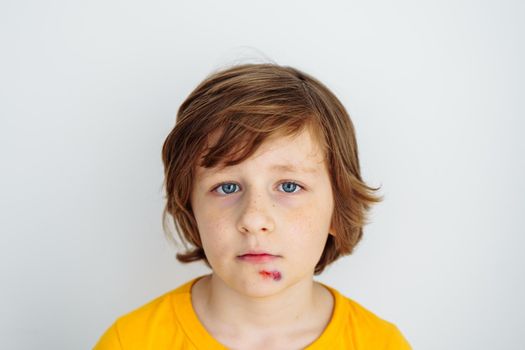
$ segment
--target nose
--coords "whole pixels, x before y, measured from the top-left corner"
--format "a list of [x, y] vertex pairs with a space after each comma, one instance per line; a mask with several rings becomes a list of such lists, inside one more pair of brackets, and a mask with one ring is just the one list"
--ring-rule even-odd
[[272, 203], [264, 195], [260, 194], [246, 192], [243, 205], [237, 224], [237, 229], [242, 233], [269, 233], [273, 232], [275, 228], [275, 223], [271, 211]]

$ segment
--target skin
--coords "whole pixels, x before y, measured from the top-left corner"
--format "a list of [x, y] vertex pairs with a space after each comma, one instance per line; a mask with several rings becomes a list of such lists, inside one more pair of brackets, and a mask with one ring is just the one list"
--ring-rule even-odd
[[[204, 249], [213, 272], [196, 283], [192, 289], [192, 301], [197, 315], [205, 327], [215, 339], [232, 349], [248, 348], [255, 349], [303, 348], [320, 336], [330, 319], [333, 307], [333, 298], [327, 289], [313, 280], [314, 268], [321, 255], [328, 236], [333, 231], [330, 226], [333, 209], [333, 197], [329, 175], [322, 153], [309, 131], [305, 131], [294, 137], [273, 137], [261, 145], [254, 155], [239, 164], [222, 169], [197, 167], [191, 202]], [[243, 261], [238, 257], [251, 250], [264, 251], [276, 256], [272, 261], [256, 264]], [[262, 271], [279, 272], [279, 278], [270, 278]], [[273, 167], [282, 164], [295, 166], [294, 170]]]

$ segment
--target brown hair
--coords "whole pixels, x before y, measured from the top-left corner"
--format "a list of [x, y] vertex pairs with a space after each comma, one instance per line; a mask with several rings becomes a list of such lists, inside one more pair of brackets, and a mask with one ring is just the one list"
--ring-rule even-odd
[[[209, 266], [201, 241], [190, 200], [196, 166], [210, 167], [235, 165], [250, 157], [268, 137], [278, 135], [296, 135], [308, 127], [324, 152], [326, 164], [330, 173], [334, 205], [332, 224], [334, 235], [329, 235], [321, 257], [315, 268], [315, 274], [321, 273], [325, 267], [343, 255], [350, 254], [362, 236], [368, 210], [371, 204], [378, 202], [382, 199], [373, 193], [379, 189], [367, 186], [361, 179], [357, 145], [353, 125], [344, 107], [333, 93], [315, 78], [295, 68], [265, 63], [237, 65], [210, 75], [187, 97], [178, 110], [176, 125], [166, 138], [162, 150], [165, 177], [166, 203], [163, 214], [163, 227], [168, 236], [172, 238], [167, 229], [167, 213], [173, 217], [178, 234], [186, 248], [186, 252], [177, 254], [177, 259], [183, 263], [202, 260]], [[211, 133], [219, 135], [217, 141], [210, 145]]]

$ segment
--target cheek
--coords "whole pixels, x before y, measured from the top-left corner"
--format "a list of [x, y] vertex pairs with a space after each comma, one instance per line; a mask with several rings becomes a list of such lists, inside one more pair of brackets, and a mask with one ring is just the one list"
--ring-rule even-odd
[[331, 217], [331, 213], [326, 212], [326, 209], [322, 210], [321, 208], [313, 207], [311, 208], [313, 209], [294, 213], [284, 219], [285, 225], [285, 230], [290, 233], [288, 236], [295, 246], [300, 248], [298, 249], [307, 249], [312, 250], [312, 247], [318, 246], [320, 244], [324, 246], [323, 244], [329, 231]]
[[312, 201], [308, 204], [297, 208], [291, 211], [288, 220], [295, 223], [303, 229], [310, 231], [328, 231], [331, 222], [332, 210], [332, 204], [328, 201], [318, 199]]
[[206, 216], [204, 221], [196, 215], [197, 224], [203, 247], [208, 258], [213, 259], [213, 257], [223, 255], [231, 245], [228, 240], [229, 236], [228, 223], [224, 216], [225, 215], [213, 216]]
[[305, 253], [311, 255], [314, 261], [318, 254], [320, 256], [324, 248], [330, 229], [333, 209], [333, 205], [330, 198], [323, 197], [310, 202], [310, 204], [301, 208], [297, 208], [284, 217], [285, 230], [289, 232], [287, 245], [297, 252], [299, 256], [304, 256]]

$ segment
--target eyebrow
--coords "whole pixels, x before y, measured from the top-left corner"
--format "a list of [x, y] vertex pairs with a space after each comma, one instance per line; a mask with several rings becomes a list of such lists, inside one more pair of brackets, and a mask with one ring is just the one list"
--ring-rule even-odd
[[[267, 168], [272, 171], [276, 171], [296, 173], [303, 172], [311, 174], [315, 174], [318, 170], [314, 168], [306, 167], [300, 167], [293, 164], [275, 164]], [[226, 171], [227, 168], [220, 169], [207, 169], [204, 174], [202, 174], [203, 178], [207, 178], [214, 175], [220, 174]]]
[[318, 169], [306, 167], [300, 167], [290, 164], [275, 164], [268, 169], [272, 170], [288, 172], [297, 172], [316, 173]]

